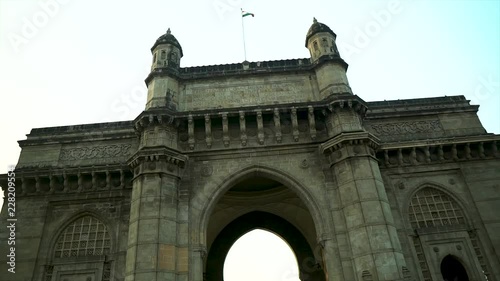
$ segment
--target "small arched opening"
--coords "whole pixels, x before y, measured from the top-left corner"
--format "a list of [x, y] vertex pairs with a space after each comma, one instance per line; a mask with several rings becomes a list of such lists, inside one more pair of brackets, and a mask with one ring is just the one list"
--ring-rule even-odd
[[442, 260], [441, 265], [441, 273], [444, 281], [469, 281], [469, 279], [466, 270], [462, 264], [457, 259], [450, 255], [448, 255]]

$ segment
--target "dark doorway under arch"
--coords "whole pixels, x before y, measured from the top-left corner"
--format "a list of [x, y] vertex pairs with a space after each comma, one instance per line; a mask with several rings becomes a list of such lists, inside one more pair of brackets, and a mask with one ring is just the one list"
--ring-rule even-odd
[[218, 234], [211, 247], [207, 256], [206, 265], [206, 281], [223, 281], [223, 272], [224, 264], [227, 254], [234, 243], [242, 236], [250, 231], [258, 228], [267, 230], [278, 235], [289, 244], [297, 259], [298, 263], [301, 280], [306, 281], [325, 281], [325, 273], [318, 264], [317, 266], [314, 256], [313, 251], [305, 238], [297, 228], [284, 219], [271, 213], [256, 211], [241, 216], [230, 223]]
[[450, 255], [448, 255], [442, 260], [441, 265], [441, 273], [445, 281], [469, 281], [469, 279], [466, 271], [464, 267], [457, 259]]

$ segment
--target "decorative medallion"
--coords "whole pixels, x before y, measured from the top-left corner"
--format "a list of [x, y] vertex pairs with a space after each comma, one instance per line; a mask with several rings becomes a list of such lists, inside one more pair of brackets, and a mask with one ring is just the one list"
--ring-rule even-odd
[[207, 177], [212, 175], [213, 171], [213, 169], [211, 165], [207, 163], [204, 163], [201, 169], [201, 172], [202, 176]]

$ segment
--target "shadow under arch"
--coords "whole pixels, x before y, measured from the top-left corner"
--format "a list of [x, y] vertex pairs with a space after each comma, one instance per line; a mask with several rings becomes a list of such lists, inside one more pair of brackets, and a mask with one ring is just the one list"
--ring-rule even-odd
[[448, 255], [443, 258], [441, 262], [440, 267], [441, 274], [444, 280], [449, 281], [469, 281], [469, 278], [465, 264], [461, 259], [452, 255]]
[[306, 239], [298, 229], [286, 220], [276, 215], [265, 212], [255, 211], [241, 216], [234, 220], [229, 224], [218, 234], [211, 247], [206, 260], [205, 272], [207, 281], [223, 281], [223, 270], [226, 257], [230, 249], [237, 240], [242, 236], [255, 229], [262, 229], [267, 230], [279, 236], [288, 243], [295, 255], [298, 263], [300, 277], [302, 281], [325, 281], [325, 272], [317, 265], [314, 257], [314, 253]]
[[332, 220], [324, 217], [328, 215], [327, 211], [324, 215], [320, 210], [319, 206], [311, 193], [291, 175], [273, 168], [260, 165], [251, 165], [233, 173], [228, 177], [215, 184], [218, 188], [215, 189], [214, 194], [206, 195], [206, 198], [212, 198], [203, 203], [203, 207], [201, 209], [201, 215], [198, 224], [201, 244], [206, 246], [206, 234], [211, 216], [215, 207], [224, 194], [228, 191], [235, 185], [240, 182], [253, 177], [262, 177], [274, 180], [282, 184], [296, 193], [306, 206], [313, 220], [317, 236], [320, 237], [323, 233], [327, 233], [326, 227], [328, 222]]
[[54, 258], [54, 251], [58, 240], [60, 236], [65, 230], [67, 227], [77, 220], [86, 216], [90, 216], [98, 220], [105, 225], [110, 237], [110, 253], [114, 253], [115, 247], [115, 233], [113, 230], [111, 222], [105, 218], [100, 214], [93, 210], [86, 209], [77, 212], [67, 218], [57, 227], [56, 226], [57, 231], [51, 236], [49, 244], [48, 244], [46, 260], [50, 263]]

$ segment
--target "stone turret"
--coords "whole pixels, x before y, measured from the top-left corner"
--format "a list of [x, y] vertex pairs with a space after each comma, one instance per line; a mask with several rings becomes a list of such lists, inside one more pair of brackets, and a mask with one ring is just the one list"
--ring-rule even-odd
[[306, 39], [306, 46], [310, 52], [312, 61], [314, 62], [318, 61], [320, 57], [327, 56], [338, 57], [340, 56], [335, 42], [336, 38], [336, 34], [326, 25], [317, 21], [314, 17], [313, 22], [307, 34]]
[[[182, 263], [183, 257], [188, 257], [188, 248], [181, 238], [188, 235], [180, 231], [188, 228], [182, 219], [188, 216], [186, 202], [180, 202], [179, 195], [180, 182], [188, 157], [178, 150], [178, 132], [174, 121], [177, 109], [178, 78], [178, 72], [182, 55], [182, 49], [176, 38], [172, 35], [169, 28], [167, 33], [158, 38], [151, 50], [153, 54], [153, 63], [151, 72], [146, 80], [148, 88], [148, 100], [146, 106], [146, 110], [139, 115], [134, 122], [136, 132], [139, 136], [139, 147], [133, 156], [129, 158], [128, 163], [134, 174], [132, 185], [128, 243], [125, 273], [125, 279], [131, 281], [187, 280], [187, 276], [180, 279], [179, 275], [187, 275], [187, 261]], [[183, 237], [177, 234], [182, 233]]]
[[178, 41], [175, 37], [171, 32], [170, 27], [166, 33], [158, 38], [155, 43], [151, 49], [153, 56], [152, 70], [158, 68], [167, 67], [178, 68], [180, 65], [180, 60], [183, 56], [182, 48]]
[[326, 25], [319, 22], [314, 17], [313, 23], [309, 29], [306, 38], [305, 46], [309, 49], [311, 56], [311, 62], [316, 65], [316, 72], [320, 94], [322, 98], [326, 98], [333, 94], [341, 94], [352, 93], [347, 78], [346, 73], [348, 65], [340, 56], [336, 43], [336, 34]]
[[148, 88], [148, 97], [146, 107], [146, 109], [157, 107], [166, 107], [176, 111], [178, 105], [176, 95], [178, 92], [178, 82], [176, 75], [180, 66], [180, 61], [183, 56], [182, 47], [169, 28], [166, 33], [158, 38], [151, 49], [153, 56], [153, 60], [151, 68], [151, 72], [146, 81]]

